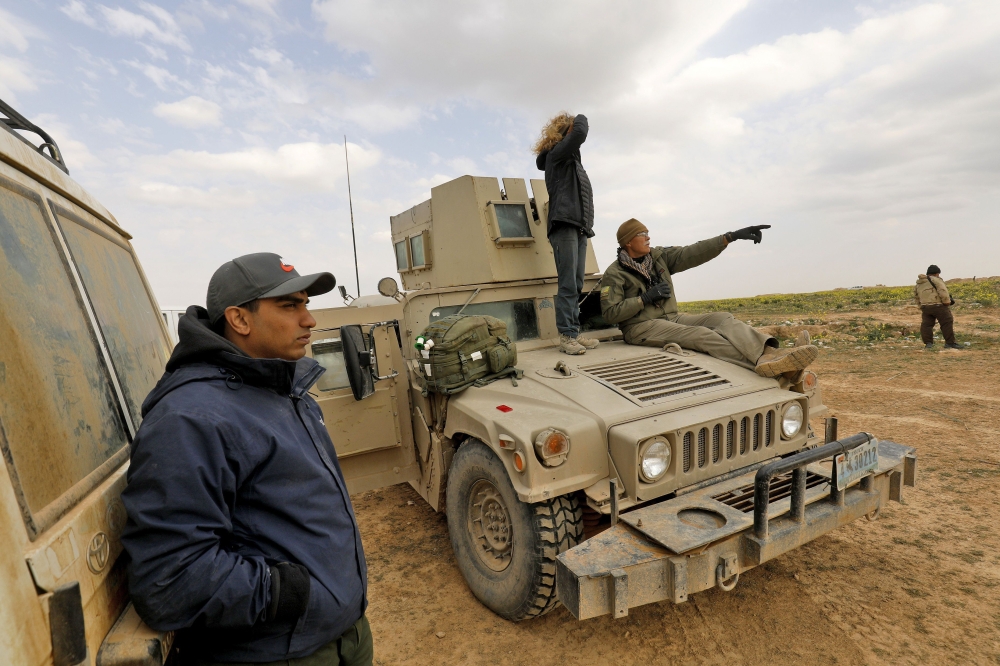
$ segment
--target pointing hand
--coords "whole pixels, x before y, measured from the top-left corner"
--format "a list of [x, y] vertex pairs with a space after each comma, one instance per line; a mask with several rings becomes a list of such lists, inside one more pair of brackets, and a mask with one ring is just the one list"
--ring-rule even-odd
[[735, 240], [753, 240], [754, 244], [759, 244], [762, 239], [762, 229], [769, 229], [772, 225], [756, 225], [743, 228], [735, 231], [727, 232], [725, 235], [727, 241], [731, 242]]

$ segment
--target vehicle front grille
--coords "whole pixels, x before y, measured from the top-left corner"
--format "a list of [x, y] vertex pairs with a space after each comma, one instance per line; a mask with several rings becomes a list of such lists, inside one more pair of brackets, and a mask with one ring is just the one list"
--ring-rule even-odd
[[617, 389], [642, 402], [652, 402], [664, 398], [710, 388], [728, 385], [729, 381], [707, 370], [670, 356], [664, 355], [644, 357], [627, 361], [618, 361], [579, 368], [603, 383]]
[[[754, 509], [754, 484], [749, 484], [715, 496], [712, 498], [745, 513], [751, 513]], [[770, 487], [769, 504], [790, 496], [792, 487], [792, 472], [774, 477]], [[807, 471], [806, 482], [807, 489], [829, 483], [829, 478], [811, 471]]]
[[713, 465], [746, 456], [753, 459], [755, 453], [776, 443], [776, 432], [774, 426], [776, 415], [774, 408], [732, 419], [725, 423], [725, 442], [723, 446], [723, 423], [708, 425], [687, 431], [680, 437], [682, 472], [687, 473], [695, 469], [704, 469], [710, 461]]

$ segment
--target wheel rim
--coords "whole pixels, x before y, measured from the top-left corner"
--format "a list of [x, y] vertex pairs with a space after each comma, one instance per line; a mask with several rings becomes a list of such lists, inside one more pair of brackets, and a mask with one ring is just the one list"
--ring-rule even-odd
[[468, 527], [475, 543], [475, 551], [483, 563], [492, 570], [498, 572], [503, 571], [510, 565], [513, 545], [513, 534], [511, 518], [505, 503], [498, 489], [489, 481], [482, 479], [473, 484], [469, 499], [469, 522]]

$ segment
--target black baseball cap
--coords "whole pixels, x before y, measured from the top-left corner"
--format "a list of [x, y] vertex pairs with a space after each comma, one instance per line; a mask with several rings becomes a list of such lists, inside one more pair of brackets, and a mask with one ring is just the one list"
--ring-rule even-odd
[[216, 324], [223, 316], [226, 308], [241, 305], [260, 298], [274, 298], [304, 291], [311, 297], [329, 292], [336, 286], [336, 279], [330, 272], [324, 272], [301, 276], [292, 265], [285, 263], [282, 257], [273, 253], [262, 252], [242, 256], [225, 263], [215, 271], [209, 283], [206, 303], [211, 325]]

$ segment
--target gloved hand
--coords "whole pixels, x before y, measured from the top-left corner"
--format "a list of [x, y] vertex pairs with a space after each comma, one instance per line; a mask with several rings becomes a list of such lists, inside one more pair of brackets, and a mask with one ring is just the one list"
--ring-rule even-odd
[[950, 301], [950, 305], [955, 305], [956, 301], [953, 296], [952, 298], [951, 296]]
[[670, 284], [664, 281], [657, 284], [651, 287], [641, 295], [642, 302], [647, 305], [659, 301], [664, 300], [669, 298], [671, 294], [671, 289]]
[[300, 617], [308, 607], [310, 592], [310, 575], [306, 567], [294, 563], [282, 562], [270, 567], [271, 577], [271, 597], [266, 618], [268, 622], [294, 620]]
[[729, 243], [735, 240], [753, 240], [755, 244], [759, 244], [762, 239], [762, 229], [769, 229], [772, 225], [756, 225], [743, 228], [735, 231], [728, 232], [724, 235]]

